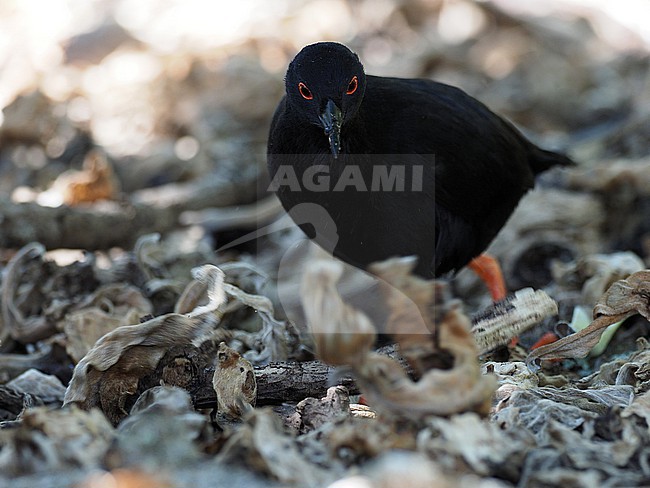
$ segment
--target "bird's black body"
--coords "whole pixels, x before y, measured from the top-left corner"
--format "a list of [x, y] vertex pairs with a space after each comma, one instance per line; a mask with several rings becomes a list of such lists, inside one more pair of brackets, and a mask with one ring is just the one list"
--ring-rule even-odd
[[[268, 144], [268, 166], [272, 179], [291, 170], [300, 186], [285, 184], [276, 185], [277, 195], [289, 213], [300, 204], [325, 210], [328, 218], [321, 212], [315, 212], [312, 219], [302, 211], [296, 220], [318, 242], [343, 260], [362, 268], [373, 262], [395, 256], [418, 255], [417, 273], [429, 278], [461, 268], [485, 249], [503, 226], [523, 195], [533, 187], [535, 175], [553, 165], [572, 163], [565, 156], [540, 149], [525, 138], [516, 128], [460, 89], [430, 80], [389, 78], [365, 75], [356, 55], [340, 44], [321, 43], [305, 47], [290, 65], [286, 78], [287, 92], [274, 114]], [[403, 190], [374, 186], [372, 178], [396, 165], [404, 166], [405, 185]], [[323, 165], [323, 171], [316, 174], [329, 176], [328, 191], [315, 191], [305, 186], [304, 172], [313, 177], [313, 165]], [[338, 127], [323, 115], [333, 111], [338, 118], [339, 141], [331, 135]], [[343, 174], [351, 184], [333, 188]], [[361, 184], [349, 175], [362, 176], [366, 185]]]

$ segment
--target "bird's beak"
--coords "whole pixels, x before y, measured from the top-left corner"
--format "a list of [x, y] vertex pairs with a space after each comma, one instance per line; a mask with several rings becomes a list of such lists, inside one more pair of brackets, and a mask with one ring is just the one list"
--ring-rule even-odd
[[328, 100], [324, 110], [319, 118], [324, 129], [325, 133], [328, 137], [332, 154], [335, 159], [337, 158], [340, 148], [340, 135], [342, 120], [342, 113], [338, 106], [332, 100]]

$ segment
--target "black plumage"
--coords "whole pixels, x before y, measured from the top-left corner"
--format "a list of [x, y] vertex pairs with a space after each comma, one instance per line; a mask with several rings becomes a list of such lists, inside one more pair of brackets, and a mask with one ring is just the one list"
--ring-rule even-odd
[[[284, 207], [310, 237], [343, 260], [362, 268], [373, 262], [396, 256], [414, 255], [418, 257], [417, 273], [425, 277], [433, 277], [460, 268], [484, 251], [505, 223], [524, 194], [533, 187], [535, 175], [554, 165], [572, 164], [566, 156], [541, 149], [529, 141], [510, 123], [458, 88], [429, 80], [381, 77], [366, 75], [357, 55], [341, 44], [324, 42], [306, 46], [290, 63], [286, 76], [286, 92], [273, 117], [268, 144], [268, 166], [275, 189]], [[397, 166], [403, 166], [402, 172], [393, 172], [392, 186], [374, 184]], [[319, 179], [329, 178], [330, 184], [316, 189], [312, 183]]]

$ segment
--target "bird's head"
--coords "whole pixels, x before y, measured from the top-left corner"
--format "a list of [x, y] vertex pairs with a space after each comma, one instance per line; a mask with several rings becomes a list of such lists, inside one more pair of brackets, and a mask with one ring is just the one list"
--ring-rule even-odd
[[332, 154], [336, 158], [340, 150], [340, 139], [341, 127], [353, 118], [357, 112], [363, 98], [366, 79], [364, 69], [357, 55], [342, 44], [331, 42], [321, 42], [306, 46], [300, 51], [289, 65], [285, 80], [288, 103], [311, 123], [322, 127], [329, 141]]

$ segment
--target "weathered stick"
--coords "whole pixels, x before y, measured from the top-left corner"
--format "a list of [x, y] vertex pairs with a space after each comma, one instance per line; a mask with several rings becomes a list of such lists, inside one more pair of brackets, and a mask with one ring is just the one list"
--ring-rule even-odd
[[45, 207], [35, 203], [16, 203], [5, 197], [0, 197], [0, 248], [19, 248], [30, 242], [39, 242], [48, 249], [65, 248], [76, 248], [90, 250], [105, 249], [116, 246], [130, 248], [140, 235], [157, 232], [163, 233], [179, 226], [179, 217], [182, 212], [208, 207], [232, 206], [249, 201], [255, 197], [256, 188], [255, 181], [232, 182], [216, 177], [208, 177], [197, 183], [176, 184], [135, 192], [128, 203], [106, 201], [83, 207]]
[[[359, 390], [353, 378], [347, 374], [342, 374], [341, 368], [335, 368], [317, 360], [303, 362], [289, 361], [255, 367], [255, 375], [257, 383], [257, 400], [256, 405], [276, 405], [284, 403], [294, 403], [309, 397], [321, 398], [326, 393], [328, 388], [334, 385], [344, 385], [351, 394], [358, 394]], [[195, 401], [202, 407], [216, 405], [216, 395], [211, 388], [201, 387], [196, 389]], [[395, 345], [381, 347], [378, 352], [397, 359], [406, 367], [405, 362], [398, 357]], [[214, 365], [210, 364], [203, 368], [205, 380], [211, 379], [214, 372]], [[176, 361], [179, 357], [169, 356], [165, 360]]]
[[238, 205], [237, 207], [207, 208], [203, 210], [184, 212], [180, 217], [181, 224], [186, 225], [200, 225], [212, 231], [218, 231], [238, 228], [251, 229], [255, 229], [266, 225], [279, 218], [283, 212], [282, 206], [278, 198], [274, 195], [249, 205]]
[[[353, 394], [360, 392], [353, 378], [347, 375], [340, 376], [337, 369], [317, 361], [273, 363], [267, 366], [255, 368], [258, 392], [257, 405], [276, 404], [299, 401], [309, 396], [319, 398], [326, 394], [327, 388], [335, 384], [345, 385]], [[472, 332], [482, 354], [500, 345], [507, 344], [511, 339], [544, 319], [557, 313], [557, 304], [544, 291], [527, 288], [516, 292], [500, 302], [492, 305], [472, 319]], [[395, 346], [387, 346], [377, 351], [394, 358], [399, 357]], [[203, 389], [201, 393], [208, 395], [201, 399], [201, 403], [216, 401], [209, 389]], [[209, 378], [214, 372], [214, 367], [210, 365], [204, 370]]]
[[280, 404], [286, 402], [296, 402], [308, 397], [321, 398], [329, 387], [334, 384], [346, 386], [351, 394], [358, 393], [355, 381], [348, 375], [338, 376], [335, 368], [319, 361], [308, 361], [306, 362], [291, 362], [273, 363], [264, 367], [254, 368], [258, 387], [257, 405], [274, 404]]
[[489, 351], [501, 345], [507, 344], [513, 337], [517, 336], [548, 317], [558, 313], [557, 303], [543, 291], [526, 288], [516, 292], [512, 295], [486, 309], [472, 319], [472, 332], [481, 354]]

